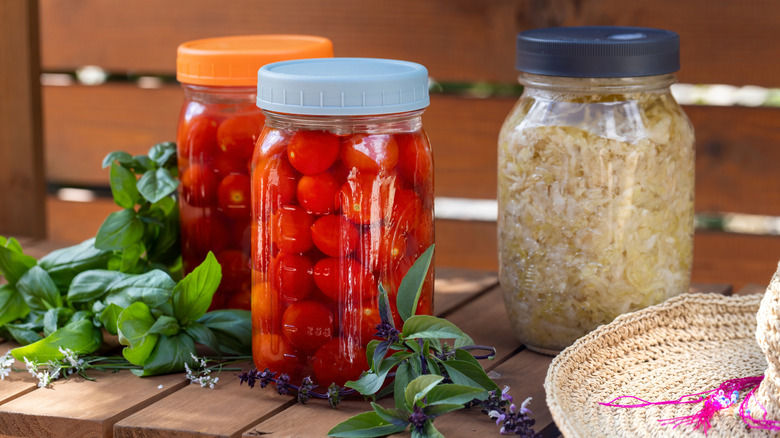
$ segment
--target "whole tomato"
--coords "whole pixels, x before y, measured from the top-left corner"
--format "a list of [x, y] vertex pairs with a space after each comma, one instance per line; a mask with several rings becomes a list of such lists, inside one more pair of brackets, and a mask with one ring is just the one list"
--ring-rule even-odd
[[360, 263], [352, 259], [328, 258], [323, 258], [316, 263], [313, 270], [314, 280], [319, 289], [329, 298], [338, 303], [358, 303], [378, 295], [377, 284], [372, 272]]
[[270, 333], [279, 332], [281, 325], [281, 318], [282, 314], [281, 303], [277, 292], [271, 285], [264, 273], [254, 270], [252, 271], [253, 278], [251, 294], [251, 309], [252, 327], [254, 332]]
[[339, 193], [339, 203], [343, 214], [353, 222], [364, 225], [375, 224], [389, 218], [392, 210], [394, 194], [399, 187], [396, 183], [394, 176], [381, 176], [369, 173], [355, 173], [349, 175], [347, 180], [342, 186]]
[[219, 148], [223, 154], [244, 162], [251, 160], [254, 148], [262, 128], [264, 119], [261, 113], [253, 114], [240, 115], [233, 117], [227, 119], [219, 125], [217, 132], [217, 141]]
[[330, 172], [323, 172], [312, 175], [303, 175], [300, 179], [297, 186], [297, 197], [299, 204], [309, 212], [316, 215], [323, 215], [333, 213], [335, 209], [337, 194], [341, 185]]
[[250, 178], [244, 174], [232, 174], [225, 177], [220, 183], [217, 190], [217, 196], [219, 208], [226, 216], [236, 219], [250, 218], [250, 206], [251, 202], [250, 189]]
[[184, 170], [180, 178], [182, 199], [188, 204], [193, 206], [204, 207], [216, 204], [218, 180], [212, 168], [204, 164], [194, 163]]
[[255, 365], [258, 370], [263, 370], [267, 367], [278, 375], [282, 373], [287, 373], [293, 381], [298, 381], [302, 378], [301, 374], [304, 364], [301, 358], [299, 351], [292, 346], [281, 334], [269, 333], [254, 333], [252, 337], [253, 349], [253, 357]]
[[179, 155], [193, 162], [203, 162], [212, 160], [219, 151], [217, 139], [217, 133], [220, 122], [215, 115], [205, 112], [197, 114], [194, 114], [179, 127], [178, 139]]
[[342, 387], [348, 380], [355, 380], [359, 378], [362, 372], [368, 369], [368, 364], [366, 356], [366, 351], [363, 347], [352, 341], [342, 338], [336, 337], [326, 342], [317, 350], [312, 359], [312, 366], [319, 385], [323, 387], [328, 387], [332, 382]]
[[405, 180], [417, 187], [432, 183], [432, 170], [433, 166], [431, 156], [430, 145], [426, 136], [423, 133], [417, 132], [415, 133], [402, 133], [395, 136], [398, 146], [399, 155], [398, 166], [398, 172]]
[[277, 288], [281, 295], [282, 299], [289, 301], [295, 301], [302, 300], [308, 297], [314, 288], [313, 269], [312, 263], [307, 256], [280, 252], [275, 259], [275, 268], [273, 275], [276, 282]]
[[295, 347], [306, 352], [312, 352], [333, 337], [335, 319], [332, 310], [324, 304], [317, 301], [307, 300], [293, 303], [285, 310], [282, 320], [282, 332], [287, 340]]
[[311, 227], [312, 239], [316, 247], [325, 254], [332, 257], [345, 257], [351, 253], [357, 245], [360, 238], [360, 234], [356, 226], [341, 215], [326, 215], [317, 219]]
[[285, 155], [267, 157], [267, 159], [258, 162], [253, 171], [252, 191], [255, 195], [252, 204], [253, 211], [256, 217], [260, 217], [278, 209], [280, 206], [293, 203], [296, 198], [298, 183], [296, 172], [290, 164]]
[[356, 168], [359, 172], [374, 173], [378, 173], [381, 171], [390, 171], [395, 167], [399, 159], [399, 148], [394, 136], [389, 134], [354, 134], [344, 139], [341, 151], [341, 159], [347, 168]]
[[371, 340], [377, 337], [373, 336], [377, 331], [377, 325], [381, 323], [381, 319], [375, 299], [368, 299], [355, 306], [349, 306], [345, 307], [340, 319], [340, 333], [342, 337], [353, 340], [361, 345], [365, 345]]
[[273, 215], [272, 222], [273, 228], [272, 239], [280, 251], [296, 254], [301, 254], [306, 252], [312, 247], [311, 226], [313, 223], [313, 218], [300, 207], [291, 205], [284, 205]]
[[294, 133], [290, 140], [287, 150], [287, 154], [290, 162], [295, 169], [302, 173], [310, 175], [320, 173], [324, 171], [334, 164], [339, 155], [340, 147], [340, 140], [338, 136], [326, 131], [308, 131], [302, 130]]

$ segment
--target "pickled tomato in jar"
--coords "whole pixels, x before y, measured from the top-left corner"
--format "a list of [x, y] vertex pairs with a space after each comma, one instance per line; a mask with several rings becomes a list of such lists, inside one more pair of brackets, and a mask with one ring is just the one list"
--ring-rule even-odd
[[261, 35], [216, 38], [186, 42], [178, 48], [177, 79], [181, 82], [185, 96], [178, 122], [177, 145], [180, 182], [179, 195], [182, 254], [184, 273], [189, 273], [203, 261], [210, 250], [214, 253], [222, 269], [222, 281], [212, 301], [210, 309], [233, 308], [251, 310], [251, 294], [250, 245], [251, 225], [250, 168], [255, 146], [264, 123], [262, 112], [256, 105], [256, 72], [263, 64], [284, 59], [332, 56], [332, 44], [325, 37]]
[[[394, 302], [400, 281], [420, 255], [433, 244], [433, 181], [430, 145], [421, 125], [421, 112], [427, 105], [427, 70], [416, 64], [393, 61], [338, 58], [327, 60], [292, 61], [293, 72], [285, 61], [262, 68], [258, 77], [258, 106], [264, 109], [266, 123], [256, 147], [252, 164], [252, 294], [253, 354], [256, 368], [290, 375], [292, 384], [309, 375], [321, 388], [355, 379], [368, 368], [366, 346], [373, 339], [377, 339], [379, 283], [388, 291], [395, 327], [403, 326]], [[373, 69], [361, 70], [365, 62], [404, 77], [413, 75], [412, 86], [418, 85], [418, 101], [381, 107], [349, 106], [355, 75], [381, 89], [384, 80]], [[340, 82], [347, 107], [329, 108], [327, 92], [323, 96], [324, 106], [306, 107], [287, 107], [263, 96], [263, 87], [274, 86], [262, 77], [265, 71], [298, 79], [305, 98], [323, 80]], [[416, 313], [432, 314], [433, 268], [428, 273]]]

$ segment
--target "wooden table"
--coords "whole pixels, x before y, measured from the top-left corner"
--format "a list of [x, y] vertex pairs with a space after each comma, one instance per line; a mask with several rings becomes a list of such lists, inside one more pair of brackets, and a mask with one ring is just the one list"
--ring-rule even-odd
[[[291, 437], [325, 436], [328, 430], [344, 419], [370, 409], [368, 403], [358, 400], [345, 401], [335, 410], [323, 401], [314, 400], [303, 406], [289, 396], [278, 396], [273, 388], [253, 389], [240, 385], [235, 372], [223, 372], [215, 390], [188, 384], [183, 374], [139, 378], [127, 372], [112, 374], [93, 371], [90, 375], [97, 381], [74, 378], [58, 381], [49, 388], [37, 388], [37, 380], [25, 372], [14, 373], [0, 384], [0, 436], [63, 437], [190, 437], [198, 436], [251, 437], [258, 436]], [[499, 386], [509, 385], [514, 399], [519, 402], [533, 396], [531, 406], [536, 422], [535, 429], [547, 437], [560, 435], [546, 406], [543, 384], [551, 358], [525, 349], [513, 336], [506, 316], [496, 275], [490, 273], [439, 268], [435, 288], [435, 313], [452, 321], [473, 337], [475, 343], [497, 347], [498, 354], [495, 360], [482, 364]], [[476, 408], [449, 414], [434, 423], [445, 436], [498, 436], [498, 427]], [[731, 293], [728, 285], [694, 285], [692, 291]], [[739, 291], [745, 293], [761, 291], [760, 286]], [[12, 346], [0, 343], [0, 355]], [[250, 370], [251, 363], [243, 367]]]

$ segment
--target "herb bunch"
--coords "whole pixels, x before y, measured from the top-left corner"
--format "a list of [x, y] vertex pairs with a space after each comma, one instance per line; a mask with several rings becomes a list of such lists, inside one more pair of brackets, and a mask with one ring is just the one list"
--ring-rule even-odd
[[0, 273], [8, 283], [0, 285], [0, 336], [14, 340], [23, 346], [11, 351], [17, 360], [44, 362], [66, 359], [65, 350], [77, 355], [89, 355], [104, 347], [102, 330], [119, 337], [125, 362], [134, 366], [133, 373], [144, 376], [183, 371], [186, 366], [197, 368], [196, 343], [206, 345], [218, 354], [250, 357], [251, 351], [251, 319], [248, 310], [222, 310], [207, 312], [221, 279], [221, 266], [210, 252], [204, 262], [185, 277], [181, 278], [178, 210], [176, 198], [176, 152], [174, 143], [160, 143], [150, 148], [148, 156], [132, 156], [124, 152], [111, 152], [104, 161], [104, 167], [110, 167], [110, 181], [114, 201], [124, 209], [108, 215], [94, 238], [77, 245], [55, 251], [38, 260], [25, 254], [17, 240], [0, 236]]
[[[442, 318], [414, 314], [433, 254], [433, 245], [412, 266], [400, 284], [396, 299], [398, 312], [404, 322], [400, 329], [394, 326], [387, 291], [379, 284], [379, 313], [382, 321], [377, 327], [376, 338], [367, 345], [367, 359], [370, 368], [357, 381], [348, 381], [343, 389], [333, 384], [324, 392], [318, 392], [307, 376], [300, 385], [291, 384], [286, 374], [277, 375], [271, 370], [253, 370], [239, 375], [239, 379], [253, 388], [258, 381], [261, 388], [274, 384], [281, 395], [297, 391], [298, 400], [304, 403], [311, 397], [327, 399], [334, 408], [344, 396], [357, 393], [371, 399], [373, 410], [353, 417], [339, 424], [329, 431], [329, 437], [376, 437], [410, 430], [413, 437], [442, 437], [432, 422], [443, 414], [478, 404], [501, 428], [501, 433], [510, 433], [530, 437], [538, 436], [532, 427], [534, 422], [527, 407], [529, 400], [518, 410], [507, 393], [508, 388], [501, 389], [485, 372], [477, 359], [493, 359], [496, 353], [493, 347], [475, 345], [472, 339], [454, 324]], [[373, 401], [392, 394], [394, 399], [394, 408], [386, 408]], [[487, 353], [476, 356], [471, 353], [480, 351]], [[451, 346], [443, 340], [453, 340]], [[384, 384], [392, 377], [392, 384]]]

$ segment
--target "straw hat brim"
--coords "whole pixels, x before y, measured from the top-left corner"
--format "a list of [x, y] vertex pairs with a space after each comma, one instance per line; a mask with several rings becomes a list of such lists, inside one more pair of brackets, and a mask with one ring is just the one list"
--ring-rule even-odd
[[[756, 340], [756, 315], [763, 295], [725, 296], [714, 294], [683, 294], [658, 305], [621, 316], [581, 338], [556, 357], [549, 368], [545, 383], [548, 406], [561, 433], [567, 437], [689, 437], [703, 434], [686, 425], [676, 426], [661, 424], [658, 420], [693, 415], [703, 406], [699, 403], [675, 404], [637, 408], [619, 408], [599, 405], [628, 394], [652, 402], [671, 400], [716, 388], [726, 380], [762, 375], [767, 367], [766, 359]], [[707, 437], [771, 436], [766, 430], [747, 429], [740, 418], [723, 410], [713, 418]], [[637, 402], [625, 399], [621, 403], [630, 404]]]

